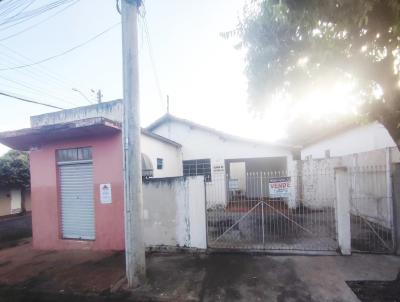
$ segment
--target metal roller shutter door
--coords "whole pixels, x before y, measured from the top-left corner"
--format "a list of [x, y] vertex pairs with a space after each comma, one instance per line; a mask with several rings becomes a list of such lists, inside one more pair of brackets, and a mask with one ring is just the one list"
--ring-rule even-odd
[[91, 163], [81, 163], [79, 164], [68, 164], [59, 166], [60, 176], [61, 213], [62, 232], [63, 238], [74, 239], [80, 239], [95, 240], [95, 234], [94, 212], [93, 189], [93, 168]]

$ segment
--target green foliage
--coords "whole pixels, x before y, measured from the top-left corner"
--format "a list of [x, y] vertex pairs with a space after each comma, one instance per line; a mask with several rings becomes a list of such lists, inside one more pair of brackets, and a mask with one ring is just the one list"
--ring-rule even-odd
[[[357, 82], [356, 98], [360, 100], [362, 118], [370, 120], [378, 120], [385, 125], [396, 142], [400, 141], [399, 123], [400, 119], [400, 92], [399, 88], [400, 54], [400, 0], [261, 0], [252, 2], [245, 10], [245, 17], [236, 30], [242, 40], [241, 44], [247, 51], [247, 66], [246, 71], [249, 82], [249, 96], [254, 108], [266, 105], [275, 95], [288, 95], [295, 103], [301, 100], [316, 87], [328, 87], [336, 80]], [[383, 95], [376, 96], [377, 89], [383, 92]]]
[[13, 149], [0, 158], [0, 188], [10, 189], [11, 188], [28, 188], [30, 185], [29, 159], [27, 153], [14, 150]]

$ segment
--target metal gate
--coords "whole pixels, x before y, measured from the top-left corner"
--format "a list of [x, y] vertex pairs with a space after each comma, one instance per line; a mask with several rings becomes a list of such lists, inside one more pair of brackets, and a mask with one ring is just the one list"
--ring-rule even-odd
[[94, 212], [93, 189], [93, 169], [91, 161], [84, 163], [67, 163], [59, 165], [61, 208], [61, 226], [63, 238], [74, 239], [80, 239], [95, 240], [95, 234]]
[[351, 194], [350, 205], [351, 235], [351, 245], [353, 251], [360, 252], [389, 253], [394, 252], [395, 245], [393, 233], [393, 220], [392, 179], [390, 170], [385, 166], [368, 166], [368, 167], [349, 168], [349, 185]]
[[[302, 171], [301, 176], [295, 173], [281, 172], [258, 172], [246, 173], [241, 185], [238, 180], [230, 178], [229, 175], [213, 175], [212, 180], [206, 183], [206, 189], [208, 240], [209, 247], [216, 248], [266, 250], [335, 251], [338, 247], [336, 236], [334, 180], [333, 170], [326, 169], [321, 171]], [[271, 192], [281, 179], [285, 180], [290, 184], [289, 188], [281, 190], [282, 195]]]

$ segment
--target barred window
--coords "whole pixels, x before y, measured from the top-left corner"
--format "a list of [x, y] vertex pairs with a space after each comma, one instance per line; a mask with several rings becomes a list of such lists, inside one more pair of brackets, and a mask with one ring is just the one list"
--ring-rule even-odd
[[211, 182], [211, 168], [210, 159], [201, 159], [197, 160], [189, 160], [183, 161], [183, 175], [186, 176], [191, 176], [204, 175], [205, 179], [207, 182]]
[[60, 162], [78, 161], [83, 160], [91, 160], [92, 158], [92, 151], [91, 147], [82, 147], [84, 148], [79, 148], [61, 149], [56, 151], [57, 157], [57, 161]]
[[157, 169], [159, 170], [163, 169], [163, 159], [161, 158], [157, 158]]

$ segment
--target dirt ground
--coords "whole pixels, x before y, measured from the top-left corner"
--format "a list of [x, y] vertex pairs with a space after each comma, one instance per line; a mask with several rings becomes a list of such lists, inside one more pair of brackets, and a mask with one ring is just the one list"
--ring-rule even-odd
[[86, 250], [74, 251], [33, 251], [30, 240], [23, 240], [16, 246], [0, 250], [0, 301], [27, 301], [31, 302], [42, 301], [202, 301], [319, 301], [360, 301], [347, 284], [347, 281], [371, 280], [388, 281], [395, 279], [400, 269], [400, 258], [395, 256], [381, 255], [365, 255], [359, 254], [347, 257], [339, 256], [275, 256], [240, 254], [195, 254], [185, 253], [165, 254], [155, 253], [147, 255], [147, 282], [141, 287], [133, 291], [125, 289], [124, 270], [124, 254], [120, 252], [95, 252]]

